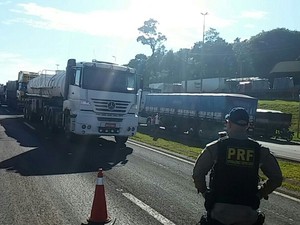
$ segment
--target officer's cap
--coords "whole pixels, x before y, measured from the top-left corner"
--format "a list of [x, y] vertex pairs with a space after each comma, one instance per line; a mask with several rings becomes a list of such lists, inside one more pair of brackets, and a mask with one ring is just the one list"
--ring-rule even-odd
[[247, 112], [244, 108], [240, 107], [235, 107], [237, 108], [233, 108], [225, 117], [225, 119], [231, 121], [231, 122], [240, 126], [247, 126], [249, 122], [249, 116]]

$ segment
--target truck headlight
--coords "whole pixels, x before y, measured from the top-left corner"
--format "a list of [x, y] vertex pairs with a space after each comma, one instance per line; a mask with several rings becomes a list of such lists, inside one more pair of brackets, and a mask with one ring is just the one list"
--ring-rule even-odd
[[89, 101], [81, 100], [80, 103], [81, 105], [90, 106], [91, 105]]
[[80, 109], [87, 110], [92, 110], [92, 106], [90, 102], [89, 101], [81, 100], [80, 103]]

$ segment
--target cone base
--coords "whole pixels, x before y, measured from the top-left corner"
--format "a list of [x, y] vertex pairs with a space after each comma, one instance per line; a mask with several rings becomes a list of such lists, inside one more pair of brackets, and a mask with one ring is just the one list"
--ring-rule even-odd
[[111, 222], [111, 218], [109, 217], [107, 218], [105, 219], [107, 220], [99, 222], [91, 221], [91, 219], [89, 219], [87, 220], [88, 224], [86, 225], [101, 225], [106, 224], [110, 222]]

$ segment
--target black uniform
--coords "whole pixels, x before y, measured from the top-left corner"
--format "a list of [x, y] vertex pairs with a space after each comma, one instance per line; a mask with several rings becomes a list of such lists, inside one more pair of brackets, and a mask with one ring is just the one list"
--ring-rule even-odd
[[259, 205], [258, 190], [258, 185], [259, 179], [258, 175], [260, 152], [260, 145], [251, 139], [243, 140], [227, 138], [222, 140], [218, 141], [217, 146], [218, 146], [217, 159], [216, 163], [214, 164], [211, 176], [210, 188], [216, 202], [234, 204], [247, 205], [254, 209], [258, 209]]
[[[196, 189], [206, 197], [205, 207], [211, 213], [212, 217], [221, 221], [225, 224], [236, 224], [243, 223], [254, 224], [258, 217], [256, 209], [259, 207], [260, 199], [266, 196], [280, 186], [282, 181], [282, 173], [275, 157], [270, 153], [269, 149], [260, 145], [255, 141], [247, 137], [243, 134], [236, 134], [236, 136], [232, 135], [212, 142], [208, 144], [196, 160], [193, 172], [193, 177]], [[258, 171], [259, 167], [268, 179], [264, 183], [260, 189], [258, 189], [259, 181]], [[210, 172], [209, 190], [207, 186], [206, 175]]]

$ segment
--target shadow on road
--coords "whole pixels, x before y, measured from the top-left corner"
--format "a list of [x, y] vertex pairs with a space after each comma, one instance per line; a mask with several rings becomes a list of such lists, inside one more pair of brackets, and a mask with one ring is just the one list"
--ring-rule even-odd
[[121, 166], [127, 164], [127, 156], [132, 153], [133, 149], [125, 146], [118, 146], [115, 142], [99, 138], [91, 140], [84, 139], [69, 143], [65, 141], [62, 135], [49, 135], [47, 132], [39, 130], [33, 131], [21, 122], [22, 118], [17, 118], [13, 119], [3, 119], [0, 121], [5, 130], [6, 135], [10, 138], [15, 139], [21, 146], [28, 147], [32, 149], [8, 159], [0, 162], [0, 169], [4, 169], [18, 173], [24, 176], [50, 175], [75, 173], [92, 172], [97, 171], [100, 167], [104, 170], [108, 170], [116, 166]]

